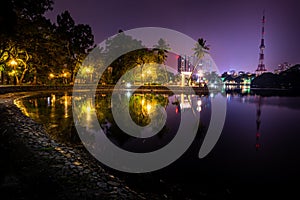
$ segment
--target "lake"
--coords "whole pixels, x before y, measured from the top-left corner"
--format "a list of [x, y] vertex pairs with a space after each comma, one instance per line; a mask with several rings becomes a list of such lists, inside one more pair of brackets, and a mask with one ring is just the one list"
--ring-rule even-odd
[[[150, 152], [161, 148], [170, 143], [175, 136], [180, 124], [180, 117], [185, 111], [193, 109], [194, 114], [199, 116], [200, 120], [197, 134], [192, 144], [180, 158], [165, 168], [150, 173], [153, 177], [178, 186], [189, 193], [192, 198], [211, 197], [225, 197], [233, 195], [247, 196], [266, 195], [271, 196], [297, 194], [295, 188], [300, 185], [299, 180], [300, 159], [298, 155], [300, 151], [300, 105], [298, 96], [261, 96], [252, 92], [246, 93], [235, 93], [211, 94], [206, 96], [175, 94], [155, 94], [151, 93], [124, 95], [128, 98], [130, 116], [135, 123], [141, 126], [145, 126], [150, 123], [150, 115], [155, 115], [155, 106], [159, 105], [166, 111], [167, 117], [164, 125], [155, 136], [144, 138], [137, 138], [126, 134], [116, 125], [111, 110], [111, 95], [101, 92], [96, 95], [94, 107], [92, 99], [77, 107], [84, 116], [84, 126], [89, 127], [89, 114], [92, 110], [96, 111], [98, 120], [106, 136], [116, 145], [123, 149], [134, 152]], [[72, 97], [70, 93], [52, 93], [18, 99], [17, 104], [22, 110], [24, 114], [45, 125], [51, 137], [61, 142], [71, 145], [82, 144], [74, 125], [72, 111]], [[223, 130], [216, 144], [212, 150], [206, 157], [199, 159], [198, 154], [210, 122], [211, 112], [211, 100], [217, 97], [222, 98], [227, 102], [226, 116]], [[131, 174], [116, 172], [130, 179]], [[144, 187], [151, 187], [146, 182]]]

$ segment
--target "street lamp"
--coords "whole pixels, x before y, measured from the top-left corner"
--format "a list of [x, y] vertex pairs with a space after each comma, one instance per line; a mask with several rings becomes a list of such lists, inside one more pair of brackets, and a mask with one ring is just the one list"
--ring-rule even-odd
[[49, 74], [50, 78], [54, 78], [56, 76], [52, 73]]
[[18, 63], [13, 59], [9, 62], [10, 65], [15, 67]]
[[16, 85], [16, 80], [17, 82], [16, 75], [16, 67], [18, 64], [15, 59], [11, 59], [9, 63], [9, 66], [10, 64], [13, 68], [12, 75], [13, 73], [14, 79], [14, 85]]

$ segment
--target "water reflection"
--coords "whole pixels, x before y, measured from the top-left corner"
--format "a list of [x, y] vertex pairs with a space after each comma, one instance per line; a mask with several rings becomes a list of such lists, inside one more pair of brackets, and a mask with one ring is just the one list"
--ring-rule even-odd
[[[94, 124], [88, 122], [91, 118], [92, 111], [96, 111], [97, 118], [102, 128], [110, 140], [124, 149], [136, 152], [146, 152], [163, 147], [172, 140], [179, 126], [181, 113], [193, 109], [195, 114], [201, 116], [201, 123], [198, 134], [194, 143], [186, 154], [182, 156], [179, 161], [162, 171], [173, 180], [178, 179], [188, 185], [192, 183], [205, 185], [208, 181], [225, 183], [226, 187], [241, 183], [256, 183], [259, 179], [261, 184], [268, 182], [284, 183], [299, 176], [299, 158], [300, 147], [299, 143], [300, 137], [298, 133], [300, 128], [299, 118], [300, 114], [299, 97], [264, 97], [256, 95], [229, 92], [226, 96], [228, 107], [225, 125], [220, 139], [211, 153], [204, 159], [199, 160], [197, 156], [201, 142], [206, 133], [206, 129], [210, 122], [211, 101], [217, 94], [210, 96], [203, 96], [179, 94], [174, 95], [142, 94], [133, 94], [129, 92], [122, 95], [129, 101], [130, 115], [134, 122], [141, 126], [145, 126], [150, 122], [151, 116], [155, 114], [155, 108], [158, 104], [167, 112], [167, 119], [163, 129], [153, 137], [138, 139], [123, 133], [115, 123], [111, 110], [111, 96], [107, 94], [97, 94], [94, 99], [92, 96], [80, 97], [87, 99], [86, 104], [77, 104], [76, 107], [84, 119], [80, 123], [82, 127], [87, 129]], [[18, 102], [24, 114], [43, 124], [50, 130], [53, 137], [61, 141], [76, 144], [80, 142], [73, 124], [72, 113], [72, 97], [68, 94], [53, 93], [48, 95], [22, 99]], [[216, 177], [210, 177], [213, 173]], [[76, 102], [81, 102], [78, 98]]]
[[[158, 143], [164, 144], [168, 143], [176, 133], [181, 114], [187, 110], [192, 110], [193, 115], [201, 115], [201, 123], [203, 127], [209, 126], [210, 110], [210, 101], [215, 95], [204, 96], [181, 94], [175, 94], [170, 96], [166, 94], [159, 94], [147, 93], [143, 94], [131, 93], [128, 91], [123, 94], [126, 98], [122, 99], [129, 101], [129, 110], [130, 116], [135, 123], [140, 126], [146, 126], [150, 123], [153, 116], [158, 119], [157, 124], [154, 128], [158, 133], [155, 137], [161, 137], [167, 133], [170, 137], [164, 141]], [[23, 113], [41, 123], [43, 123], [55, 138], [65, 142], [76, 143], [81, 143], [75, 130], [72, 114], [72, 97], [67, 93], [60, 94], [58, 93], [53, 93], [45, 96], [31, 97], [23, 99], [18, 102], [18, 106], [22, 109]], [[91, 122], [91, 115], [95, 111], [99, 123], [105, 134], [117, 144], [126, 146], [125, 143], [134, 140], [139, 140], [125, 134], [116, 124], [111, 111], [111, 95], [107, 94], [97, 94], [94, 100], [93, 96], [88, 96], [76, 97], [76, 104], [74, 108], [80, 113], [82, 121], [76, 121], [76, 123], [85, 128], [90, 128], [94, 125]], [[251, 104], [256, 105], [256, 117], [255, 121], [256, 125], [255, 135], [256, 141], [255, 146], [258, 151], [261, 147], [261, 109], [262, 105], [295, 107], [298, 102], [298, 98], [276, 97], [272, 97], [264, 98], [260, 96], [250, 94], [246, 96], [239, 93], [227, 93], [226, 96], [228, 104], [235, 104], [235, 102], [245, 104]], [[156, 108], [157, 106], [161, 106], [167, 114], [167, 120], [162, 129], [160, 129], [160, 125], [163, 121], [158, 114]], [[124, 109], [119, 105], [115, 105], [120, 112]], [[246, 123], [241, 119], [237, 119], [237, 122], [242, 124]], [[246, 113], [244, 115], [243, 119], [247, 119]], [[148, 140], [143, 140], [143, 142], [148, 142]]]
[[257, 103], [256, 119], [256, 142], [255, 146], [256, 150], [259, 150], [261, 148], [260, 139], [261, 135], [260, 131], [261, 119], [261, 105], [262, 97], [258, 96], [260, 97], [258, 97], [259, 99]]
[[[192, 95], [180, 94], [176, 95], [147, 93], [143, 94], [134, 93], [129, 95], [127, 92], [121, 95], [127, 98], [120, 97], [125, 101], [129, 101], [129, 111], [131, 119], [139, 126], [146, 126], [150, 123], [152, 118], [156, 120], [151, 130], [149, 128], [148, 132], [157, 132], [155, 136], [138, 141], [143, 144], [148, 143], [147, 150], [152, 145], [154, 149], [161, 147], [171, 141], [179, 126], [181, 112], [185, 112], [187, 109], [192, 110], [194, 115], [199, 115], [203, 105], [202, 98], [210, 98], [208, 97], [200, 97], [196, 95]], [[41, 123], [43, 123], [54, 138], [60, 141], [70, 143], [81, 143], [75, 129], [72, 114], [72, 98], [70, 94], [66, 93], [54, 93], [44, 96], [31, 97], [20, 100], [19, 105], [25, 114]], [[137, 141], [141, 139], [132, 137], [124, 133], [116, 124], [113, 117], [111, 109], [111, 94], [97, 94], [95, 97], [91, 96], [76, 96], [74, 100], [74, 108], [80, 116], [78, 120], [74, 123], [86, 129], [91, 129], [94, 125], [91, 121], [93, 113], [96, 113], [98, 121], [105, 134], [116, 144], [120, 146], [128, 146], [124, 148], [133, 148], [126, 145], [133, 141]], [[167, 122], [162, 118], [157, 109], [157, 107], [163, 108], [167, 114]], [[114, 105], [121, 113], [124, 108], [119, 105]], [[134, 150], [145, 149], [141, 145]], [[147, 132], [142, 133], [147, 135]]]

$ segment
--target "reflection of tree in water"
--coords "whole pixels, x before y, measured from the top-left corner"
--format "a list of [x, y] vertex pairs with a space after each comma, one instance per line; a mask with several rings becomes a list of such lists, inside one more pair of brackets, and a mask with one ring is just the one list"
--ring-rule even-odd
[[[155, 110], [157, 106], [161, 106], [165, 109], [168, 104], [168, 96], [163, 95], [151, 94], [133, 94], [129, 100], [124, 96], [122, 97], [123, 101], [129, 101], [129, 112], [132, 119], [136, 124], [140, 126], [144, 126], [148, 125], [151, 121], [151, 117], [162, 117]], [[132, 137], [124, 133], [116, 124], [113, 117], [111, 109], [111, 95], [97, 95], [95, 99], [95, 104], [98, 120], [102, 127], [105, 131], [106, 135], [115, 143], [122, 146], [126, 141]], [[114, 105], [121, 113], [125, 108], [121, 106], [123, 106], [127, 104]], [[107, 130], [105, 127], [107, 123], [110, 123], [111, 127]], [[164, 127], [162, 131], [166, 129]]]
[[[80, 144], [81, 142], [77, 132], [72, 115], [72, 105], [71, 96], [68, 95], [53, 94], [46, 96], [40, 96], [20, 101], [20, 105], [23, 109], [24, 113], [38, 122], [43, 124], [52, 138], [60, 142], [72, 144]], [[132, 137], [124, 133], [116, 124], [113, 118], [111, 107], [111, 94], [97, 94], [95, 97], [95, 107], [93, 107], [92, 101], [92, 97], [88, 97], [84, 96], [80, 97], [76, 97], [73, 109], [76, 111], [80, 120], [75, 122], [77, 125], [83, 129], [91, 129], [94, 122], [91, 121], [91, 114], [95, 111], [99, 122], [105, 133], [112, 141], [121, 145]], [[135, 94], [129, 98], [123, 96], [124, 101], [129, 101], [129, 111], [133, 121], [141, 126], [145, 126], [150, 123], [151, 117], [158, 117], [155, 107], [159, 105], [165, 108], [168, 104], [168, 96], [164, 95], [148, 94]], [[157, 135], [161, 136], [166, 131], [165, 128]], [[118, 104], [120, 112], [124, 109]], [[94, 139], [90, 138], [89, 142], [93, 143]], [[108, 123], [111, 127], [105, 127]], [[94, 137], [92, 133], [90, 137]]]
[[72, 106], [71, 103], [71, 96], [65, 95], [60, 96], [55, 94], [51, 94], [50, 96], [44, 96], [30, 97], [30, 99], [26, 99], [26, 98], [22, 100], [20, 105], [27, 115], [36, 121], [44, 125], [46, 130], [52, 138], [60, 142], [75, 144], [80, 144], [81, 142], [76, 131], [72, 117], [70, 119]]
[[137, 124], [141, 126], [145, 126], [148, 125], [151, 121], [150, 115], [152, 115], [152, 117], [159, 117], [155, 111], [156, 106], [161, 106], [165, 108], [168, 104], [168, 97], [164, 97], [163, 95], [149, 94], [136, 94], [132, 96], [131, 97], [129, 103], [129, 110], [133, 121]]
[[111, 95], [107, 94], [99, 94], [95, 96], [95, 106], [97, 117], [98, 120], [100, 124], [103, 124], [107, 122], [105, 121], [112, 122], [110, 123], [114, 122], [111, 110]]

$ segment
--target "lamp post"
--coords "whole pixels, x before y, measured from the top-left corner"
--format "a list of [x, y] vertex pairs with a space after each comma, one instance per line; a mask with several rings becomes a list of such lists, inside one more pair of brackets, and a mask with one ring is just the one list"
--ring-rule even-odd
[[9, 66], [10, 64], [13, 68], [12, 75], [13, 73], [14, 79], [14, 84], [15, 86], [17, 82], [16, 75], [16, 66], [19, 64], [14, 60], [16, 59], [12, 59], [9, 63]]
[[67, 77], [69, 75], [65, 72], [64, 71], [62, 75], [63, 79], [63, 83], [66, 84], [67, 84]]

